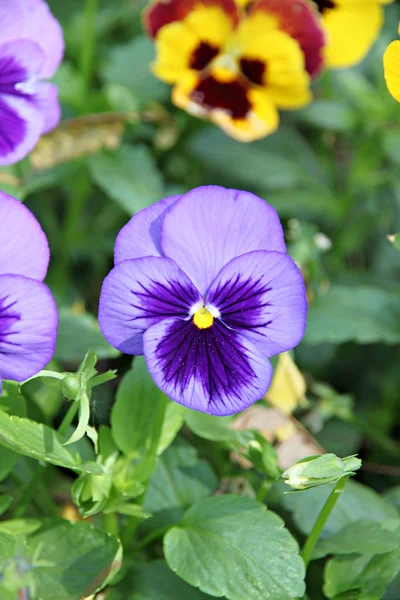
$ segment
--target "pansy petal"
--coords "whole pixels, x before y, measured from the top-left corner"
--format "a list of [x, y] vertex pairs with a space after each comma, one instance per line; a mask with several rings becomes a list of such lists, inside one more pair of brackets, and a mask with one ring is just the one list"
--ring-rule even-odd
[[327, 33], [327, 44], [324, 52], [327, 66], [333, 68], [349, 67], [361, 61], [367, 53], [376, 39], [383, 24], [383, 9], [376, 1], [360, 2], [348, 2], [348, 0], [336, 0], [334, 8], [322, 10], [323, 24]]
[[14, 40], [0, 44], [0, 70], [1, 74], [0, 85], [0, 93], [5, 94], [15, 94], [19, 91], [18, 86], [25, 83], [31, 78], [36, 78], [42, 67], [45, 56], [39, 45], [30, 40], [20, 39], [22, 40]]
[[152, 256], [120, 262], [110, 273], [104, 281], [100, 297], [99, 314], [99, 324], [104, 336], [115, 347], [126, 354], [143, 354], [143, 332], [153, 324], [172, 316], [187, 319], [192, 306], [200, 300], [200, 295], [187, 277], [171, 259]]
[[58, 97], [58, 88], [53, 84], [45, 82], [38, 82], [36, 85], [35, 93], [33, 97], [33, 101], [37, 107], [42, 113], [44, 116], [44, 120], [42, 134], [48, 133], [57, 126], [61, 118], [61, 109]]
[[22, 381], [32, 376], [46, 366], [53, 356], [57, 333], [57, 325], [58, 319], [56, 306], [50, 291], [44, 283], [18, 275], [0, 275], [0, 378]]
[[323, 50], [325, 43], [325, 36], [320, 18], [314, 3], [307, 0], [257, 0], [250, 5], [250, 15], [255, 17], [260, 16], [264, 13], [266, 15], [273, 15], [280, 30], [290, 35], [298, 44], [304, 54], [306, 70], [312, 76], [317, 75], [323, 64]]
[[0, 191], [0, 235], [1, 239], [0, 254], [0, 274], [14, 274], [23, 275], [41, 281], [45, 278], [49, 262], [50, 254], [46, 236], [39, 223], [27, 207], [19, 201], [12, 197]]
[[198, 329], [193, 323], [171, 318], [162, 321], [149, 328], [144, 335], [144, 353], [149, 370], [160, 389], [173, 400], [190, 408], [215, 415], [229, 415], [239, 412], [261, 398], [266, 392], [271, 382], [272, 366], [253, 342], [215, 321], [212, 327], [205, 329]]
[[384, 55], [384, 73], [387, 86], [390, 93], [400, 103], [400, 41], [393, 41], [388, 47]]
[[31, 40], [39, 45], [43, 51], [45, 58], [40, 73], [40, 77], [45, 78], [49, 78], [53, 76], [57, 69], [62, 59], [64, 48], [63, 33], [60, 25], [51, 12], [45, 0], [1, 0], [0, 5], [0, 20], [1, 24], [0, 33], [0, 43], [16, 39], [27, 39]]
[[211, 285], [206, 297], [206, 302], [219, 310], [221, 321], [231, 329], [249, 337], [255, 344], [259, 345], [267, 357], [289, 350], [298, 344], [304, 335], [306, 323], [307, 305], [304, 280], [299, 269], [288, 255], [276, 252], [254, 251], [233, 259], [223, 268]]
[[236, 25], [238, 18], [238, 11], [234, 0], [185, 0], [183, 3], [182, 0], [154, 0], [144, 13], [144, 24], [149, 34], [154, 37], [158, 34], [159, 30], [171, 23], [184, 20], [194, 9], [203, 8], [217, 8], [231, 20], [232, 25]]
[[205, 294], [210, 284], [227, 262], [239, 255], [255, 250], [275, 250], [279, 252], [286, 252], [282, 227], [276, 211], [263, 200], [248, 192], [227, 189], [217, 186], [204, 186], [195, 189], [181, 197], [167, 213], [162, 224], [161, 235], [161, 246], [165, 255], [173, 259], [190, 278], [201, 293]]
[[162, 252], [160, 244], [161, 225], [168, 210], [180, 196], [170, 196], [136, 213], [122, 229], [118, 235], [115, 246], [114, 255], [114, 261], [116, 265], [124, 260], [144, 257], [145, 256], [162, 256]]
[[0, 165], [6, 165], [14, 163], [25, 157], [34, 147], [38, 141], [43, 128], [44, 116], [38, 108], [30, 101], [22, 97], [7, 95], [0, 96]]

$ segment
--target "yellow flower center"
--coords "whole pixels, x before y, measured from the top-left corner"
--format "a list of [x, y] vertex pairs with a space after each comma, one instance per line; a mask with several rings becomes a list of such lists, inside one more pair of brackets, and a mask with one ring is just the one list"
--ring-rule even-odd
[[214, 318], [210, 312], [204, 306], [194, 313], [193, 317], [193, 321], [196, 326], [200, 329], [205, 329], [211, 327], [213, 324]]

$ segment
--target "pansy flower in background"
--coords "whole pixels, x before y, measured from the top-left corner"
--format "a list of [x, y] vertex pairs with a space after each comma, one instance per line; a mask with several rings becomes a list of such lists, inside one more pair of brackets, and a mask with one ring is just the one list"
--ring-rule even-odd
[[271, 206], [251, 193], [226, 189], [216, 186], [198, 187], [181, 197], [169, 197], [136, 214], [120, 232], [115, 245], [115, 266], [104, 282], [100, 298], [99, 321], [103, 334], [112, 345], [121, 351], [133, 355], [144, 354], [150, 372], [160, 389], [173, 400], [193, 409], [216, 415], [226, 415], [239, 412], [264, 396], [271, 382], [272, 366], [268, 358], [292, 348], [301, 341], [305, 329], [307, 304], [303, 277], [292, 259], [287, 255], [282, 228], [277, 214]]
[[43, 281], [46, 275], [50, 256], [47, 239], [38, 222], [29, 210], [20, 201], [0, 192], [0, 234], [1, 238], [0, 257], [0, 380], [7, 379], [21, 382], [40, 371], [52, 358], [56, 341], [58, 317], [55, 303], [51, 293]]
[[62, 59], [64, 47], [62, 28], [53, 16], [44, 0], [1, 0], [0, 5], [0, 165], [7, 165], [18, 161], [27, 155], [37, 143], [41, 135], [54, 128], [60, 120], [60, 109], [56, 86], [41, 80], [51, 78], [55, 73]]
[[314, 0], [321, 15], [324, 28], [326, 32], [327, 44], [325, 50], [325, 59], [327, 67], [335, 68], [348, 67], [356, 64], [362, 60], [378, 37], [383, 24], [384, 13], [382, 5], [390, 3], [394, 0]]
[[174, 85], [172, 97], [176, 105], [199, 117], [209, 118], [233, 137], [241, 141], [252, 141], [275, 131], [279, 124], [278, 109], [293, 109], [302, 107], [311, 102], [310, 81], [322, 66], [324, 37], [317, 8], [307, 0], [259, 0], [248, 3], [229, 0], [155, 0], [145, 14], [145, 25], [150, 35], [155, 38], [157, 54], [154, 71], [159, 78]]
[[[396, 40], [390, 44], [385, 52], [383, 60], [384, 62], [384, 73], [387, 86], [390, 93], [400, 103], [400, 41]], [[399, 24], [398, 31], [400, 35], [400, 26]]]

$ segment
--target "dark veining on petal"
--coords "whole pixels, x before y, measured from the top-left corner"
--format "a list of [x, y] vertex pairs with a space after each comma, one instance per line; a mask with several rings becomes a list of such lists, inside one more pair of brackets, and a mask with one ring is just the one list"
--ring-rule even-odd
[[326, 10], [333, 9], [337, 6], [333, 0], [315, 0], [317, 6], [320, 13], [322, 13]]
[[248, 360], [246, 350], [237, 334], [216, 320], [211, 328], [199, 330], [190, 320], [189, 322], [176, 322], [171, 324], [165, 335], [158, 345], [156, 351], [157, 358], [161, 366], [166, 383], [172, 383], [177, 394], [182, 395], [186, 392], [193, 378], [202, 385], [208, 400], [209, 404], [223, 403], [227, 395], [239, 400], [243, 390], [252, 383], [255, 374]]
[[20, 346], [10, 340], [10, 336], [20, 332], [14, 327], [21, 319], [21, 315], [14, 308], [17, 303], [16, 301], [10, 301], [9, 296], [6, 296], [0, 299], [0, 353], [7, 351], [7, 346]]
[[217, 307], [221, 314], [221, 320], [230, 327], [256, 331], [271, 324], [271, 320], [267, 318], [268, 314], [265, 309], [270, 305], [268, 298], [268, 294], [272, 289], [269, 281], [265, 282], [263, 276], [247, 279], [242, 279], [241, 275], [237, 274], [229, 279], [219, 283], [212, 292], [208, 301]]
[[248, 91], [242, 84], [237, 81], [229, 82], [220, 82], [210, 76], [200, 81], [196, 88], [192, 93], [192, 99], [197, 103], [209, 110], [216, 109], [221, 109], [226, 111], [234, 119], [244, 119], [252, 107], [247, 97]]
[[184, 286], [178, 281], [172, 280], [168, 282], [168, 286], [162, 283], [151, 280], [148, 285], [138, 281], [136, 287], [131, 290], [132, 295], [131, 306], [139, 311], [137, 315], [128, 320], [131, 322], [146, 318], [150, 318], [161, 319], [171, 317], [187, 318], [191, 307], [195, 303], [199, 300], [194, 288]]
[[190, 62], [190, 67], [195, 70], [200, 71], [207, 67], [210, 62], [217, 56], [219, 52], [219, 48], [208, 43], [204, 42], [200, 42], [199, 46], [197, 47], [192, 56]]
[[24, 139], [26, 137], [27, 123], [11, 108], [4, 102], [0, 99], [0, 156], [6, 155], [13, 151]]
[[250, 59], [242, 58], [240, 61], [240, 66], [243, 74], [253, 83], [261, 86], [264, 82], [264, 77], [266, 70], [266, 66], [264, 62], [260, 60], [256, 59]]

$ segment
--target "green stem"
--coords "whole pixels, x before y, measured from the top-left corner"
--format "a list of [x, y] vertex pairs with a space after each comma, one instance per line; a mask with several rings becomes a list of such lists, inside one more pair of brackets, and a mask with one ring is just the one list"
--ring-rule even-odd
[[91, 85], [93, 70], [95, 47], [95, 41], [96, 35], [95, 24], [98, 0], [85, 0], [84, 21], [84, 26], [82, 36], [83, 43], [82, 44], [80, 59], [80, 70], [82, 77], [82, 106], [85, 112], [85, 106], [87, 102]]
[[58, 433], [61, 435], [66, 435], [67, 431], [69, 427], [73, 421], [79, 409], [80, 403], [76, 401], [72, 401], [72, 402], [59, 427], [58, 428]]
[[118, 537], [119, 532], [117, 514], [114, 512], [111, 513], [103, 514], [103, 524], [104, 528], [109, 534], [114, 535]]
[[272, 482], [268, 477], [260, 486], [257, 493], [256, 498], [258, 502], [264, 503], [265, 499], [266, 496], [272, 485]]
[[326, 501], [315, 523], [311, 532], [308, 537], [302, 550], [301, 555], [305, 564], [306, 568], [310, 562], [315, 546], [326, 523], [344, 488], [349, 476], [347, 476], [340, 479]]

